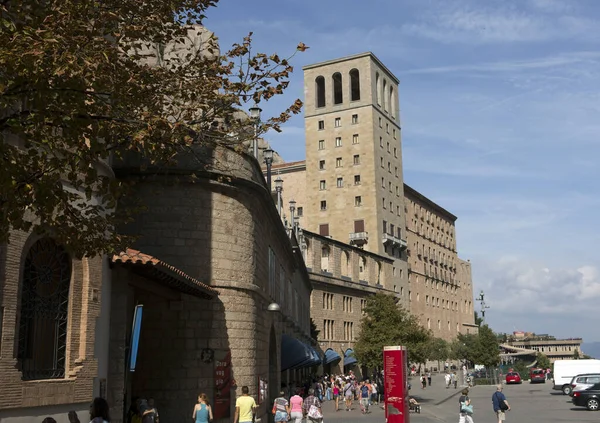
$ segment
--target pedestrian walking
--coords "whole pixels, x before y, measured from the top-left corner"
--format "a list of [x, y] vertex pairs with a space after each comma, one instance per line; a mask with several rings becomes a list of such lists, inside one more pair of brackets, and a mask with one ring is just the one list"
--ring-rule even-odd
[[192, 418], [196, 423], [207, 423], [213, 419], [212, 409], [209, 402], [207, 395], [201, 392], [197, 399], [197, 403], [194, 408]]
[[[90, 423], [109, 423], [111, 419], [109, 413], [109, 406], [106, 400], [97, 396], [90, 405], [89, 414], [90, 419]], [[68, 411], [68, 419], [70, 423], [80, 423], [77, 413], [74, 411]]]
[[499, 384], [495, 393], [493, 394], [492, 399], [493, 405], [493, 409], [497, 417], [497, 422], [500, 423], [506, 419], [506, 413], [504, 412], [511, 410], [510, 406], [505, 396], [502, 392], [503, 388], [502, 384]]
[[253, 420], [253, 415], [257, 406], [255, 402], [253, 397], [249, 396], [249, 390], [248, 386], [242, 386], [242, 395], [236, 399], [236, 406], [234, 418], [234, 423], [251, 423]]
[[290, 398], [290, 416], [294, 423], [302, 423], [303, 417], [303, 400], [301, 396], [301, 388], [296, 388], [295, 395]]
[[372, 394], [371, 400], [372, 398], [372, 403], [377, 404], [379, 403], [378, 392], [378, 386], [376, 382], [373, 382], [372, 387]]
[[456, 390], [457, 388], [457, 381], [458, 383], [456, 372], [453, 372], [451, 375], [451, 382], [453, 385]]
[[352, 404], [352, 400], [354, 395], [353, 392], [353, 386], [350, 380], [348, 378], [347, 380], [343, 390], [344, 391], [344, 395], [346, 407], [346, 411], [350, 411]]
[[290, 415], [290, 409], [288, 400], [284, 398], [285, 392], [280, 390], [279, 397], [275, 399], [273, 405], [272, 409], [272, 413], [274, 416], [274, 422], [288, 422]]
[[317, 397], [315, 397], [314, 389], [310, 388], [308, 392], [308, 397], [304, 401], [303, 406], [303, 410], [308, 422], [316, 422], [320, 423], [323, 419], [322, 409], [321, 403]]
[[361, 412], [366, 415], [369, 411], [370, 391], [368, 384], [364, 380], [360, 386], [360, 402]]
[[420, 378], [421, 379], [422, 389], [426, 389], [427, 381], [425, 374], [422, 374]]
[[427, 374], [428, 386], [431, 386], [432, 378], [431, 371], [427, 371]]
[[473, 413], [473, 409], [470, 398], [468, 396], [468, 392], [469, 392], [468, 388], [463, 389], [459, 398], [459, 423], [474, 423], [472, 417]]
[[335, 404], [335, 410], [336, 412], [339, 411], [339, 405], [340, 389], [341, 389], [338, 382], [336, 381], [333, 388], [333, 397]]
[[449, 373], [447, 371], [445, 374], [445, 382], [446, 388], [447, 390], [450, 386], [451, 381], [451, 377]]

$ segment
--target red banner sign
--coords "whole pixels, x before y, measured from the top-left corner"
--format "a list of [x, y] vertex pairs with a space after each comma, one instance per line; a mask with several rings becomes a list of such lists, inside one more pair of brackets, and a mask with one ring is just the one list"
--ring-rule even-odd
[[231, 372], [231, 354], [230, 350], [217, 350], [214, 354], [214, 371], [215, 397], [213, 407], [213, 416], [214, 420], [225, 418], [229, 418], [231, 415], [231, 391], [233, 383]]
[[410, 423], [408, 400], [407, 355], [407, 351], [405, 347], [399, 346], [386, 346], [383, 351], [384, 359], [385, 416], [387, 423]]

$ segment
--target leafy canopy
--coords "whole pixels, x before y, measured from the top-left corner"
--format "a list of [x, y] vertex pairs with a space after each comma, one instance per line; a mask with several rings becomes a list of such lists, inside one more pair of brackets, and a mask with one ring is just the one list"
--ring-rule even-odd
[[354, 352], [357, 359], [361, 364], [370, 368], [383, 368], [383, 347], [399, 345], [407, 347], [409, 362], [424, 362], [427, 358], [431, 336], [430, 331], [422, 327], [417, 318], [401, 307], [397, 305], [395, 296], [378, 293], [372, 296], [368, 297], [361, 323], [361, 330], [354, 348]]
[[[0, 242], [9, 241], [9, 229], [49, 233], [79, 255], [118, 250], [130, 242], [114, 229], [129, 218], [133, 209], [117, 211], [116, 204], [131, 187], [115, 179], [106, 162], [133, 153], [142, 157], [145, 166], [170, 166], [176, 156], [198, 146], [239, 146], [253, 134], [252, 125], [239, 110], [247, 103], [266, 101], [284, 92], [293, 69], [289, 60], [274, 54], [253, 53], [251, 47], [251, 34], [222, 55], [214, 38], [200, 27], [209, 9], [216, 6], [218, 0], [108, 0], [98, 1], [60, 0], [0, 1]], [[261, 123], [259, 132], [276, 129], [293, 114], [300, 112], [302, 103], [297, 99], [286, 111]], [[300, 42], [295, 51], [304, 51], [307, 47]]]

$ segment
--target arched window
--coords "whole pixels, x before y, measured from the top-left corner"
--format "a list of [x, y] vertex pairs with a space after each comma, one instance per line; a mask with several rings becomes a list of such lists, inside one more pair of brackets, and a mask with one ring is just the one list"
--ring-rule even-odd
[[71, 261], [65, 250], [50, 239], [45, 238], [38, 241], [30, 248], [25, 257], [19, 314], [18, 357], [23, 379], [28, 380], [63, 378], [65, 374], [66, 348], [69, 294], [71, 278]]
[[325, 79], [323, 76], [319, 76], [315, 79], [316, 91], [316, 108], [325, 107], [326, 103], [325, 102]]
[[395, 116], [395, 97], [394, 90], [392, 86], [390, 86], [389, 93], [389, 105], [390, 113], [394, 118]]
[[351, 278], [352, 274], [352, 271], [350, 257], [349, 253], [347, 251], [343, 251], [341, 261], [342, 259], [341, 268], [341, 275], [344, 276]]
[[343, 101], [342, 77], [341, 73], [337, 72], [332, 75], [333, 87], [333, 103], [336, 104], [341, 104]]
[[381, 104], [380, 101], [380, 90], [381, 88], [380, 83], [381, 85], [379, 73], [376, 73], [376, 102], [379, 106]]
[[359, 72], [357, 69], [353, 69], [349, 71], [350, 77], [350, 83], [351, 101], [355, 101], [360, 100], [360, 85]]
[[383, 83], [383, 87], [381, 96], [382, 100], [382, 106], [384, 111], [387, 111], [387, 104], [386, 100], [387, 90], [387, 82], [384, 78]]
[[368, 273], [366, 272], [368, 271], [367, 266], [367, 261], [365, 257], [362, 255], [359, 259], [359, 279], [366, 282]]
[[330, 272], [329, 266], [330, 248], [328, 245], [323, 245], [321, 251], [321, 270], [325, 272]]

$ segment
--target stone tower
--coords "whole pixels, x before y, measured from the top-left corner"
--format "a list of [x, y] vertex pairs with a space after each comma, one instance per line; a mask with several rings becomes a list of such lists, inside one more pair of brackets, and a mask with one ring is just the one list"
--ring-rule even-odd
[[[306, 195], [304, 228], [394, 259], [391, 275], [381, 274], [380, 283], [399, 293], [407, 288], [407, 273], [405, 223], [398, 87], [399, 81], [379, 60], [374, 54], [369, 52], [311, 65], [304, 67], [306, 158]], [[358, 270], [367, 274], [366, 263]]]

